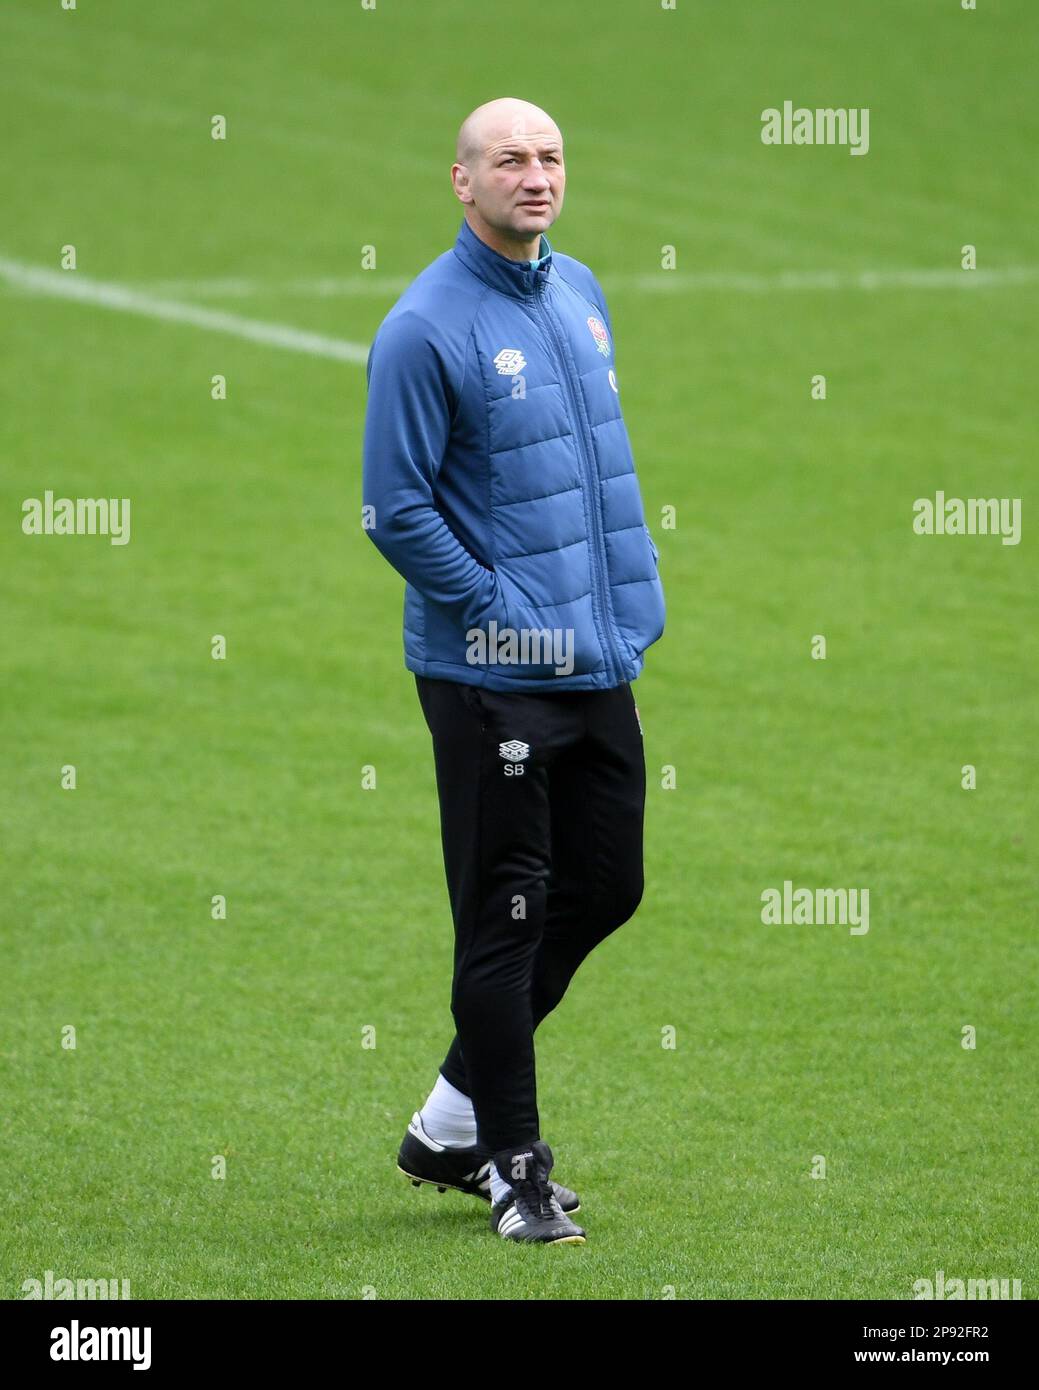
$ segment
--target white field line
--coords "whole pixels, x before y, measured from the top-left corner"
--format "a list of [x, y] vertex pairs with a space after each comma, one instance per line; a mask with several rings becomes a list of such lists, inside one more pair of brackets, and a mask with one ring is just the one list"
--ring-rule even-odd
[[[28, 265], [0, 257], [0, 279], [16, 292], [68, 299], [112, 310], [229, 334], [272, 347], [363, 365], [367, 362], [368, 349], [366, 345], [163, 297], [163, 293], [246, 297], [280, 295], [311, 297], [382, 295], [395, 298], [410, 284], [410, 278], [380, 278], [373, 272], [346, 277], [268, 281], [244, 278], [170, 281], [145, 289], [95, 280], [77, 271], [62, 271]], [[1039, 268], [1018, 267], [999, 270], [984, 270], [792, 271], [768, 273], [658, 271], [639, 275], [603, 277], [605, 289], [655, 293], [714, 291], [757, 293], [804, 291], [915, 289], [973, 289], [1017, 286], [1039, 282]]]
[[333, 338], [283, 325], [245, 318], [238, 315], [163, 298], [120, 285], [94, 280], [77, 271], [58, 271], [26, 265], [0, 257], [0, 278], [16, 289], [27, 293], [67, 299], [111, 310], [230, 334], [247, 340], [282, 349], [363, 365], [367, 362], [368, 347], [364, 344]]
[[604, 289], [607, 281], [616, 287], [644, 292], [707, 291], [715, 290], [754, 293], [845, 290], [872, 291], [908, 289], [934, 290], [1009, 287], [1039, 282], [1039, 267], [1015, 267], [1003, 269], [966, 271], [958, 268], [842, 271], [782, 271], [770, 273], [657, 271], [634, 276], [604, 277]]
[[[605, 290], [668, 294], [719, 291], [761, 294], [779, 292], [851, 290], [866, 291], [909, 289], [929, 290], [995, 288], [1020, 286], [1039, 282], [1039, 266], [987, 270], [933, 269], [838, 271], [784, 271], [764, 273], [729, 271], [682, 272], [661, 270], [632, 275], [600, 275]], [[364, 272], [349, 276], [270, 280], [233, 277], [155, 282], [146, 287], [149, 292], [197, 297], [246, 298], [262, 296], [304, 298], [400, 296], [415, 277], [385, 277], [376, 272]]]
[[178, 295], [193, 297], [241, 298], [260, 297], [320, 298], [363, 297], [387, 298], [402, 295], [416, 276], [385, 276], [370, 272], [350, 276], [297, 279], [264, 280], [239, 277], [221, 277], [150, 282], [140, 287], [150, 293]]

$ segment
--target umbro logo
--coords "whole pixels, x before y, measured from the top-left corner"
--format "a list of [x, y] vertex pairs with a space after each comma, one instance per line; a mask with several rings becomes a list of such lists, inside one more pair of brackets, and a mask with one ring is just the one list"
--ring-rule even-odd
[[521, 762], [528, 758], [530, 751], [530, 747], [527, 743], [515, 739], [499, 744], [500, 756], [510, 762]]
[[504, 376], [512, 376], [517, 374], [525, 368], [527, 363], [521, 351], [517, 349], [502, 348], [493, 360], [498, 373]]

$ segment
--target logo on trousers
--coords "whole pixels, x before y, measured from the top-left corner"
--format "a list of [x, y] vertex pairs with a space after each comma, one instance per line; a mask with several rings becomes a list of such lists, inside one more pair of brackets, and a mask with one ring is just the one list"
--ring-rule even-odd
[[503, 770], [506, 776], [520, 776], [524, 774], [524, 769], [520, 764], [528, 758], [530, 753], [530, 745], [517, 739], [513, 739], [499, 744], [499, 753], [501, 758], [505, 760], [506, 764]]

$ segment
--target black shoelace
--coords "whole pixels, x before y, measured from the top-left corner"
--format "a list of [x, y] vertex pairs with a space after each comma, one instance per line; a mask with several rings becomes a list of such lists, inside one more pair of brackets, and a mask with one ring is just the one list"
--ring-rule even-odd
[[547, 1180], [540, 1184], [535, 1178], [516, 1182], [514, 1189], [516, 1203], [524, 1217], [535, 1219], [547, 1218], [551, 1219], [558, 1216], [554, 1201], [554, 1193]]

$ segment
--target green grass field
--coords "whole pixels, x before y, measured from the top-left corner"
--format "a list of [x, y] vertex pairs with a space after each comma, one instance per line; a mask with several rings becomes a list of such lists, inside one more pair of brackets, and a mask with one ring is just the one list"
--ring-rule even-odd
[[[8, 1], [3, 8], [5, 173], [0, 239], [3, 640], [2, 1295], [17, 1299], [26, 1278], [128, 1278], [135, 1298], [662, 1299], [908, 1298], [921, 1277], [1016, 1277], [1036, 1297], [1037, 1066], [1035, 469], [1039, 236], [1035, 182], [1039, 16], [1028, 0], [905, 0], [697, 3], [555, 0], [547, 28], [475, 1], [275, 4]], [[537, 1035], [542, 1132], [556, 1154], [555, 1177], [580, 1191], [587, 1246], [523, 1250], [491, 1234], [482, 1202], [409, 1187], [394, 1165], [397, 1147], [449, 1044], [451, 945], [430, 744], [401, 647], [402, 584], [360, 529], [364, 364], [69, 297], [62, 287], [85, 282], [366, 346], [405, 283], [454, 241], [462, 215], [448, 180], [458, 122], [477, 104], [502, 94], [544, 105], [566, 137], [568, 193], [551, 245], [590, 264], [610, 297], [624, 409], [668, 601], [667, 627], [636, 686], [649, 770], [645, 898], [638, 914], [595, 952]], [[22, 535], [22, 500], [45, 493], [132, 498], [132, 540]], [[794, 103], [871, 109], [870, 150], [763, 145], [760, 111]], [[784, 882], [870, 888], [870, 929], [761, 924], [761, 891]], [[1022, 542], [913, 534], [912, 503], [935, 495], [1022, 498]], [[960, 271], [963, 245], [977, 246], [977, 272]]]

